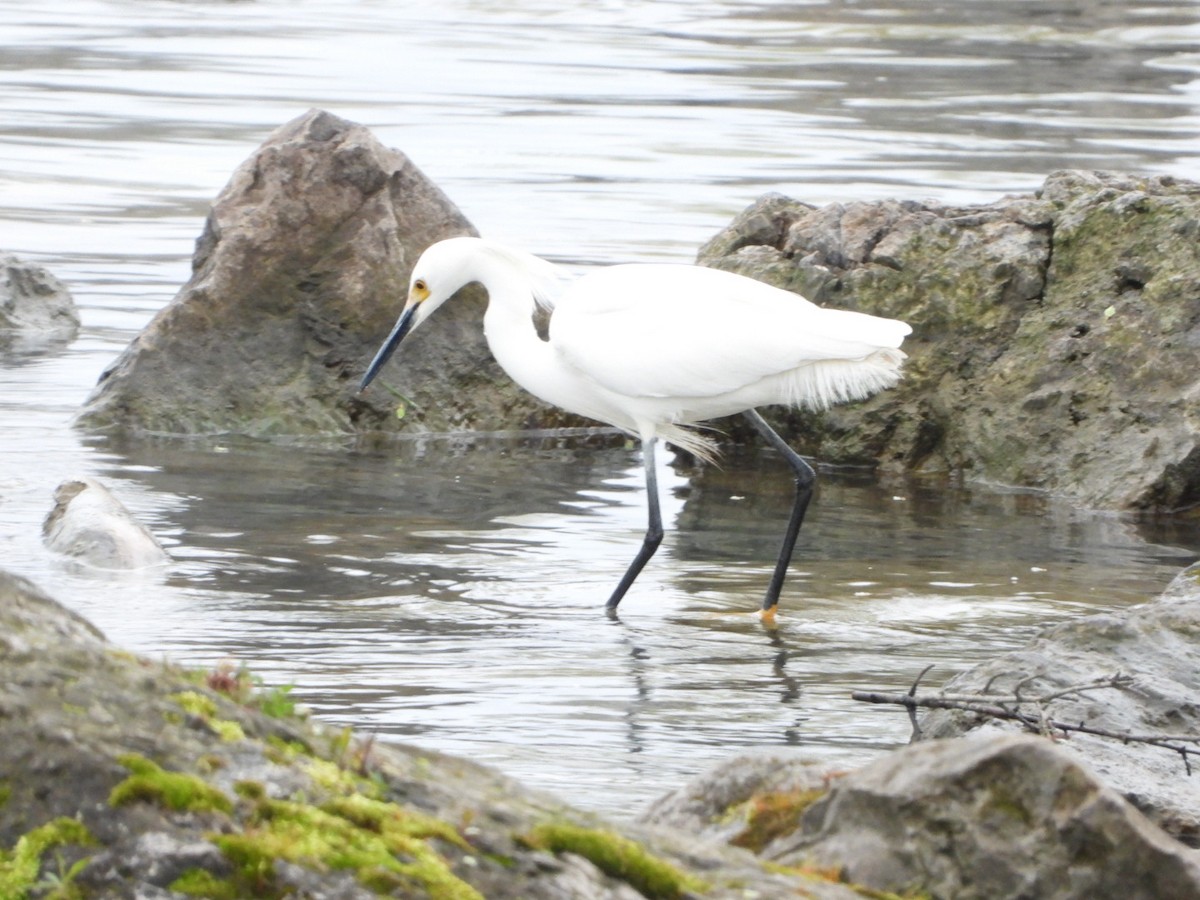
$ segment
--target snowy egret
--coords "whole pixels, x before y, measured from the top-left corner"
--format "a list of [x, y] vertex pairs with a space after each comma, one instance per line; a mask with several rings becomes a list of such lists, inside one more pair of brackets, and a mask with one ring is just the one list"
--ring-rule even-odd
[[423, 253], [413, 271], [407, 301], [396, 324], [367, 369], [358, 390], [365, 390], [407, 335], [466, 284], [478, 282], [486, 289], [489, 299], [482, 326], [494, 358], [519, 385], [546, 402], [621, 429], [641, 440], [648, 497], [649, 525], [641, 547], [606, 603], [611, 614], [660, 544], [663, 534], [654, 461], [655, 444], [660, 438], [710, 461], [716, 453], [712, 440], [687, 426], [740, 412], [785, 459], [795, 474], [796, 491], [790, 520], [762, 606], [763, 620], [773, 622], [782, 585], [813, 489], [815, 471], [763, 420], [754, 407], [773, 404], [819, 408], [868, 396], [897, 382], [904, 354], [899, 348], [910, 327], [901, 321], [819, 307], [800, 296], [736, 274], [697, 266], [670, 264], [629, 264], [603, 268], [568, 283], [557, 265], [485, 239], [462, 237], [436, 242]]

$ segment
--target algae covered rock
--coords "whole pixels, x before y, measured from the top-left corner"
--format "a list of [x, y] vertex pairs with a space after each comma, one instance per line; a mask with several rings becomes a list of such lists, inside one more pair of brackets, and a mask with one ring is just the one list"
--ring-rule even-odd
[[483, 293], [470, 290], [411, 342], [402, 359], [370, 394], [359, 396], [355, 390], [367, 363], [390, 329], [406, 297], [410, 271], [423, 248], [440, 239], [476, 232], [460, 211], [404, 154], [383, 146], [363, 127], [316, 109], [278, 128], [236, 172], [215, 202], [196, 247], [191, 278], [104, 373], [79, 418], [85, 427], [159, 433], [326, 434], [407, 429], [442, 430], [511, 426], [540, 405], [509, 383], [489, 356], [482, 333]]
[[851, 900], [858, 895], [844, 885], [802, 872], [770, 871], [746, 851], [698, 844], [685, 834], [612, 826], [467, 760], [364, 738], [299, 717], [284, 691], [256, 688], [247, 672], [221, 667], [209, 672], [189, 672], [135, 657], [107, 644], [100, 632], [22, 579], [0, 571], [0, 897], [13, 900], [54, 892], [80, 900], [151, 897], [362, 898], [381, 896], [443, 900], [561, 900], [631, 900], [650, 898], [792, 896], [798, 892], [823, 900]]
[[907, 320], [913, 327], [905, 378], [897, 388], [857, 405], [820, 414], [790, 413], [782, 419], [805, 450], [828, 462], [879, 463], [887, 470], [946, 474], [1047, 490], [1089, 507], [1170, 510], [1200, 503], [1200, 231], [1200, 185], [1176, 179], [1068, 171], [1052, 174], [1037, 194], [974, 207], [896, 200], [815, 207], [776, 195], [762, 198], [701, 250], [699, 262], [740, 272], [805, 294], [815, 301]]

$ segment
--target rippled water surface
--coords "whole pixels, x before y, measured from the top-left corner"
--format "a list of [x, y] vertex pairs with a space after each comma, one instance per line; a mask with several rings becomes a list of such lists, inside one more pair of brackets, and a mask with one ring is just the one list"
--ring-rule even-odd
[[[967, 2], [947, 3], [531, 2], [49, 2], [0, 1], [0, 247], [52, 268], [75, 292], [84, 326], [70, 344], [21, 343], [0, 355], [0, 565], [29, 576], [129, 647], [189, 664], [245, 663], [271, 683], [288, 683], [325, 718], [485, 761], [579, 803], [620, 816], [737, 749], [790, 745], [806, 756], [850, 764], [908, 738], [903, 714], [851, 703], [850, 688], [905, 686], [929, 662], [933, 681], [1028, 638], [1041, 623], [1146, 600], [1200, 551], [1200, 538], [1186, 521], [1143, 526], [1016, 493], [873, 480], [867, 472], [824, 471], [775, 635], [752, 616], [768, 576], [791, 489], [778, 460], [754, 447], [733, 451], [718, 469], [661, 461], [667, 540], [612, 622], [599, 609], [639, 542], [645, 516], [638, 453], [609, 436], [434, 438], [368, 451], [345, 445], [279, 447], [235, 439], [114, 443], [77, 433], [69, 422], [101, 370], [183, 283], [207, 207], [236, 167], [278, 125], [315, 105], [363, 123], [414, 159], [486, 234], [576, 266], [625, 260], [683, 260], [757, 195], [772, 189], [816, 203], [897, 196], [972, 202], [1032, 189], [1055, 167], [1109, 168], [1195, 177], [1200, 139], [1200, 31], [1195, 3]], [[116, 575], [84, 569], [45, 551], [38, 532], [55, 484], [76, 473], [99, 476], [168, 543], [177, 562], [161, 571]]]

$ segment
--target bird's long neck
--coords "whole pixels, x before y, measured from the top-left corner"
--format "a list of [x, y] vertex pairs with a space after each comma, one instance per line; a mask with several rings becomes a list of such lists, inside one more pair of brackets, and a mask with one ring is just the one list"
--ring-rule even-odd
[[493, 356], [505, 371], [524, 389], [550, 403], [563, 405], [553, 389], [555, 367], [559, 365], [551, 344], [540, 336], [535, 314], [544, 321], [550, 310], [540, 309], [534, 298], [536, 286], [524, 267], [517, 261], [500, 254], [485, 252], [477, 255], [470, 269], [472, 280], [482, 284], [488, 294], [488, 304], [484, 319], [484, 332]]

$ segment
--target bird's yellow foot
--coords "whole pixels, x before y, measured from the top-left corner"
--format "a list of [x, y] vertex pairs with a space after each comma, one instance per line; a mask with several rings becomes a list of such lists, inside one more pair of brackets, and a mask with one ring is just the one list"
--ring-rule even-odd
[[779, 606], [776, 604], [761, 610], [760, 616], [763, 626], [772, 630], [778, 628], [776, 620], [776, 613]]

